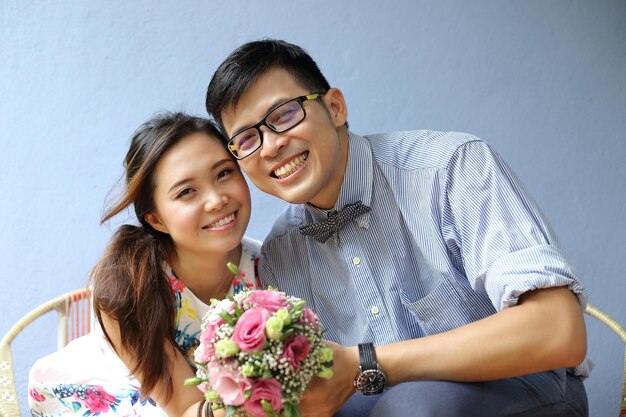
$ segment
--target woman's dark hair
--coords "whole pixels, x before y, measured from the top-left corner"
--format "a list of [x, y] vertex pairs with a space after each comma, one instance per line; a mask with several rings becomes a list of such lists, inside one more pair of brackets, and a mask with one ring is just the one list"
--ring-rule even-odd
[[254, 82], [272, 68], [282, 68], [289, 72], [301, 86], [313, 92], [325, 92], [330, 89], [330, 85], [312, 58], [300, 47], [281, 40], [266, 39], [247, 43], [234, 50], [217, 69], [208, 86], [206, 98], [206, 110], [222, 125], [221, 112], [230, 106], [236, 105], [242, 96]]
[[[163, 384], [168, 399], [172, 393], [172, 382], [166, 352], [166, 344], [170, 343], [174, 348], [178, 348], [174, 339], [176, 310], [174, 296], [164, 269], [164, 263], [173, 259], [176, 255], [171, 237], [152, 228], [143, 217], [154, 210], [153, 192], [155, 188], [154, 171], [158, 162], [165, 152], [182, 139], [194, 133], [203, 133], [224, 141], [217, 127], [209, 120], [180, 113], [162, 113], [155, 116], [140, 127], [134, 134], [124, 162], [125, 174], [125, 186], [122, 195], [105, 210], [101, 223], [106, 222], [132, 204], [140, 225], [123, 225], [116, 231], [102, 257], [93, 270], [90, 277], [93, 283], [93, 305], [98, 320], [104, 331], [102, 313], [118, 322], [120, 330], [122, 348], [131, 353], [136, 367], [130, 371], [141, 375], [142, 395], [148, 396], [160, 380]], [[106, 339], [111, 340], [105, 329]]]

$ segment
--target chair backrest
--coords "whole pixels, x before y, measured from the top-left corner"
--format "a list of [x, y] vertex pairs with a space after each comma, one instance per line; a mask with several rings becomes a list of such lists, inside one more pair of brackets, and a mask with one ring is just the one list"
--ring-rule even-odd
[[[586, 308], [585, 313], [595, 318], [608, 327], [620, 337], [622, 341], [626, 344], [626, 330], [617, 321], [601, 310], [593, 306], [588, 304]], [[620, 403], [620, 408], [619, 417], [626, 416], [626, 347], [625, 345], [624, 364], [624, 372], [622, 384], [622, 389]]]
[[58, 313], [57, 348], [60, 349], [72, 340], [87, 333], [91, 330], [91, 310], [89, 298], [89, 291], [86, 287], [78, 290], [61, 295], [44, 303], [28, 313], [12, 326], [0, 341], [0, 417], [21, 417], [15, 382], [11, 348], [11, 344], [15, 338], [25, 327], [38, 318], [54, 310]]

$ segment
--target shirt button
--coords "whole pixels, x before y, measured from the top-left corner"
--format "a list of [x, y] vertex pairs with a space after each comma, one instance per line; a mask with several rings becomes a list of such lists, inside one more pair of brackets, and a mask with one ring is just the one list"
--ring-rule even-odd
[[361, 259], [358, 257], [354, 257], [352, 260], [353, 264], [355, 265], [359, 265], [361, 263]]
[[372, 314], [377, 315], [380, 311], [380, 309], [376, 306], [371, 307], [371, 310], [370, 310]]

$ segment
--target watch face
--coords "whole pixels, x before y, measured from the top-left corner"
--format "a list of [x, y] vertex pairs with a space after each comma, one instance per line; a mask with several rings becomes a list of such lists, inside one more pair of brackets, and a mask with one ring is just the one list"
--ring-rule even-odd
[[387, 378], [383, 372], [377, 369], [369, 369], [361, 372], [357, 377], [355, 381], [355, 385], [357, 389], [361, 392], [366, 395], [377, 394], [383, 391], [383, 389], [387, 382]]

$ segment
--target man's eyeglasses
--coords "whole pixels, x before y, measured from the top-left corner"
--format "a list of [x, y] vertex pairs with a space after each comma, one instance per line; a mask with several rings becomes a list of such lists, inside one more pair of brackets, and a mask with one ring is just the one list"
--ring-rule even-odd
[[306, 112], [303, 103], [309, 100], [316, 100], [324, 94], [320, 92], [294, 98], [279, 105], [273, 109], [258, 123], [238, 133], [229, 140], [227, 147], [234, 157], [239, 160], [243, 159], [251, 155], [259, 149], [263, 143], [263, 134], [260, 127], [265, 126], [276, 133], [281, 133], [293, 128], [302, 122], [306, 116]]

